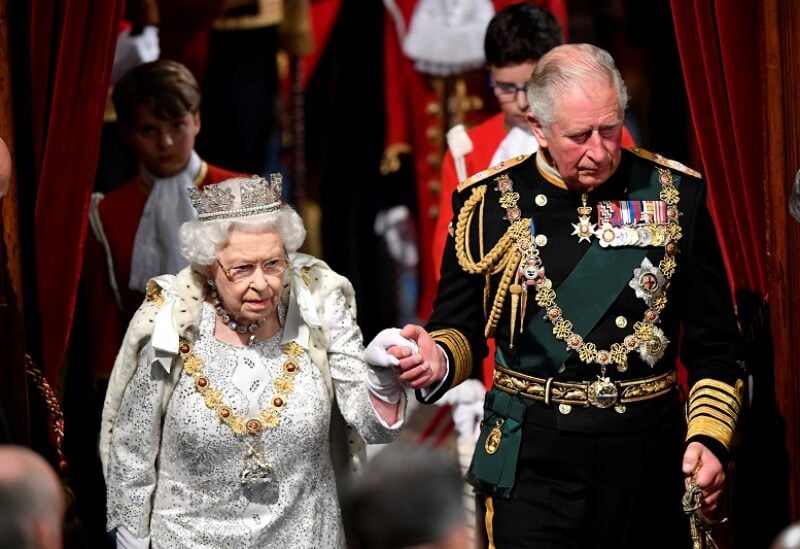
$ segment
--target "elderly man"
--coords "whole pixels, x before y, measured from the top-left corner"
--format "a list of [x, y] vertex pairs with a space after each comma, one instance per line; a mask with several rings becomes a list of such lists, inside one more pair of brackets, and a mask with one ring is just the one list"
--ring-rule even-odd
[[62, 525], [65, 509], [64, 495], [57, 475], [47, 462], [38, 454], [22, 446], [2, 445], [0, 449], [0, 547], [51, 549], [60, 549], [62, 545]]
[[[639, 149], [621, 149], [621, 134], [628, 93], [610, 54], [592, 45], [558, 45], [540, 59], [530, 79], [528, 121], [540, 148], [535, 155], [520, 156], [465, 180], [453, 194], [454, 217], [449, 230], [435, 310], [426, 328], [408, 324], [399, 334], [409, 342], [381, 333], [370, 348], [383, 347], [422, 402], [434, 402], [447, 390], [467, 379], [486, 352], [485, 337], [496, 338], [494, 388], [486, 396], [484, 422], [469, 476], [479, 494], [485, 497], [487, 534], [495, 547], [596, 548], [676, 548], [688, 542], [688, 526], [680, 505], [685, 481], [692, 476], [702, 491], [702, 510], [714, 511], [724, 483], [724, 465], [741, 403], [742, 373], [737, 363], [738, 331], [714, 227], [705, 206], [705, 188], [699, 174], [677, 163]], [[688, 372], [688, 430], [684, 420], [674, 371], [679, 354]]]

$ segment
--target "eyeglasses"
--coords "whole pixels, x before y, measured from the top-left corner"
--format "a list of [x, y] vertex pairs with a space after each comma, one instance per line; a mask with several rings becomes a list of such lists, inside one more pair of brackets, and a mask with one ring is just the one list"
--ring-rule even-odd
[[527, 83], [521, 86], [516, 85], [515, 83], [507, 82], [495, 82], [490, 73], [489, 78], [489, 87], [492, 88], [499, 98], [508, 99], [516, 98], [518, 92], [527, 93]]
[[289, 262], [286, 257], [266, 260], [258, 264], [244, 263], [231, 266], [227, 268], [217, 259], [217, 263], [231, 282], [242, 282], [251, 278], [259, 267], [264, 276], [278, 275], [285, 271], [289, 266]]

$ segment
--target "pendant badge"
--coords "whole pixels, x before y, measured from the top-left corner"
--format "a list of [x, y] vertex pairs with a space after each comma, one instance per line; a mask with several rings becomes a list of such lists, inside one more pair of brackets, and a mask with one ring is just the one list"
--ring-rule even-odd
[[502, 433], [501, 428], [505, 419], [499, 418], [491, 430], [486, 439], [484, 444], [484, 448], [487, 454], [492, 455], [498, 451], [502, 437]]
[[572, 223], [573, 231], [571, 234], [577, 236], [579, 242], [591, 242], [591, 238], [596, 229], [596, 225], [591, 222], [590, 218], [592, 211], [592, 207], [587, 205], [588, 197], [586, 193], [582, 193], [581, 199], [583, 204], [577, 208], [578, 218], [578, 223]]
[[588, 388], [588, 397], [590, 404], [598, 408], [608, 408], [616, 404], [618, 397], [618, 391], [616, 385], [610, 381], [610, 378], [599, 375], [597, 381], [591, 383]]
[[273, 482], [273, 470], [269, 463], [265, 445], [260, 441], [250, 441], [243, 460], [243, 466], [240, 475], [240, 481], [242, 485], [251, 486]]

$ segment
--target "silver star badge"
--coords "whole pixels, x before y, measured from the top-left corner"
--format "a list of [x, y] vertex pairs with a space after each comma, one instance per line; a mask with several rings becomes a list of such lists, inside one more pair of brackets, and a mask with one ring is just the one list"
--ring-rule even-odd
[[596, 228], [596, 224], [592, 224], [589, 218], [584, 216], [580, 216], [577, 223], [572, 223], [573, 231], [571, 234], [579, 237], [579, 242], [585, 241], [590, 242]]
[[633, 277], [628, 284], [635, 292], [637, 298], [643, 299], [648, 306], [652, 305], [654, 299], [663, 295], [666, 284], [666, 280], [659, 268], [655, 266], [645, 256], [639, 268], [634, 269]]

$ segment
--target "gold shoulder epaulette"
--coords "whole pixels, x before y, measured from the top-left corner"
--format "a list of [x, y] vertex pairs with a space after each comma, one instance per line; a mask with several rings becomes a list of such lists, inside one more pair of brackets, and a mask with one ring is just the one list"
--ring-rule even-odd
[[694, 178], [702, 179], [702, 175], [697, 171], [688, 167], [677, 161], [666, 158], [659, 154], [636, 147], [627, 149], [634, 154], [640, 157], [660, 165], [686, 174]]
[[475, 184], [495, 175], [500, 172], [508, 169], [520, 163], [529, 157], [529, 154], [523, 154], [504, 161], [489, 168], [476, 173], [466, 179], [458, 185], [457, 192], [460, 192]]

